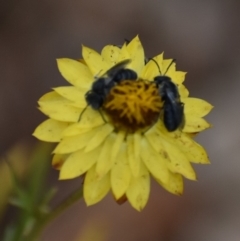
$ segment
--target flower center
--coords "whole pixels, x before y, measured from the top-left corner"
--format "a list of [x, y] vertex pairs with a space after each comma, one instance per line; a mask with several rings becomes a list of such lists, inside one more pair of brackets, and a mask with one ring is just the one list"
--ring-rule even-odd
[[124, 130], [128, 132], [135, 132], [139, 130], [143, 130], [147, 129], [157, 121], [159, 117], [163, 104], [158, 90], [154, 82], [138, 79], [140, 80], [125, 80], [121, 82], [117, 85], [112, 88], [104, 103], [103, 108], [104, 111], [107, 115], [110, 121], [115, 127], [118, 130]]

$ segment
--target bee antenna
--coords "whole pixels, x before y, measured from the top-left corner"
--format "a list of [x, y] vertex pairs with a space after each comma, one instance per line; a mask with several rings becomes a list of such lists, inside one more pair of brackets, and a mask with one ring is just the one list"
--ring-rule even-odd
[[[170, 63], [165, 72], [163, 75], [164, 76], [168, 71], [172, 64], [176, 62], [176, 59], [172, 59], [171, 63]], [[162, 75], [162, 73], [160, 69], [159, 65], [155, 59], [152, 58], [148, 61], [152, 60], [154, 63], [155, 61], [155, 63], [157, 66], [160, 74]]]
[[165, 72], [164, 75], [167, 73], [172, 64], [176, 62], [176, 59], [172, 59], [171, 63], [170, 63]]
[[162, 75], [160, 68], [156, 60], [152, 58], [148, 60], [151, 61], [151, 59], [154, 63], [155, 61], [155, 63], [158, 68], [160, 75]]

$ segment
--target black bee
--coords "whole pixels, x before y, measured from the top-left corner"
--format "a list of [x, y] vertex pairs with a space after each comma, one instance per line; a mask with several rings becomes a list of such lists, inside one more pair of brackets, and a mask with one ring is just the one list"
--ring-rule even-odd
[[[109, 93], [112, 87], [117, 84], [121, 82], [123, 80], [136, 80], [137, 78], [137, 73], [130, 69], [124, 68], [125, 66], [131, 62], [132, 61], [128, 59], [122, 61], [111, 68], [101, 77], [97, 79], [96, 80], [92, 85], [92, 88], [85, 95], [85, 99], [87, 103], [87, 106], [91, 106], [94, 110], [99, 110], [102, 106], [106, 97]], [[80, 120], [83, 113], [87, 107], [86, 107], [81, 114], [79, 118], [79, 120]]]
[[129, 58], [117, 64], [110, 69], [104, 74], [107, 77], [101, 77], [96, 80], [92, 85], [92, 88], [86, 93], [85, 97], [87, 104], [91, 106], [93, 109], [98, 110], [102, 106], [106, 96], [107, 96], [113, 86], [117, 84], [123, 80], [136, 80], [137, 78], [137, 73], [130, 69], [124, 68], [126, 65], [130, 63], [130, 62]]
[[175, 61], [174, 59], [169, 65], [166, 71], [162, 76], [162, 74], [159, 67], [157, 63], [154, 59], [150, 59], [152, 60], [157, 64], [160, 74], [160, 75], [155, 77], [154, 80], [159, 90], [159, 93], [161, 97], [164, 102], [163, 109], [163, 121], [165, 126], [169, 132], [175, 131], [179, 127], [184, 125], [184, 104], [180, 101], [180, 97], [177, 86], [172, 82], [171, 78], [165, 75], [170, 67]]

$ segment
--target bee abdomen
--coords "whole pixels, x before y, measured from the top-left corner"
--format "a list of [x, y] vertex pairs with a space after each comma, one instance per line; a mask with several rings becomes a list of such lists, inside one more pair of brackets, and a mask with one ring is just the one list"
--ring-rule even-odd
[[182, 125], [183, 125], [184, 120], [184, 116], [183, 112], [184, 108], [182, 103], [181, 102], [177, 103], [174, 104], [169, 101], [165, 101], [164, 106], [163, 120], [165, 126], [169, 132], [175, 131], [177, 129]]

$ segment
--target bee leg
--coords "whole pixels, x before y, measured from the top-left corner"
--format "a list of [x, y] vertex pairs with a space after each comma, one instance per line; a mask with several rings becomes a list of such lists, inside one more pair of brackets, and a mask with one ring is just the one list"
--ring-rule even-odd
[[100, 109], [98, 110], [104, 122], [107, 123], [107, 122], [101, 110]]
[[78, 121], [79, 123], [83, 114], [86, 110], [88, 106], [88, 104], [82, 111], [79, 116]]

